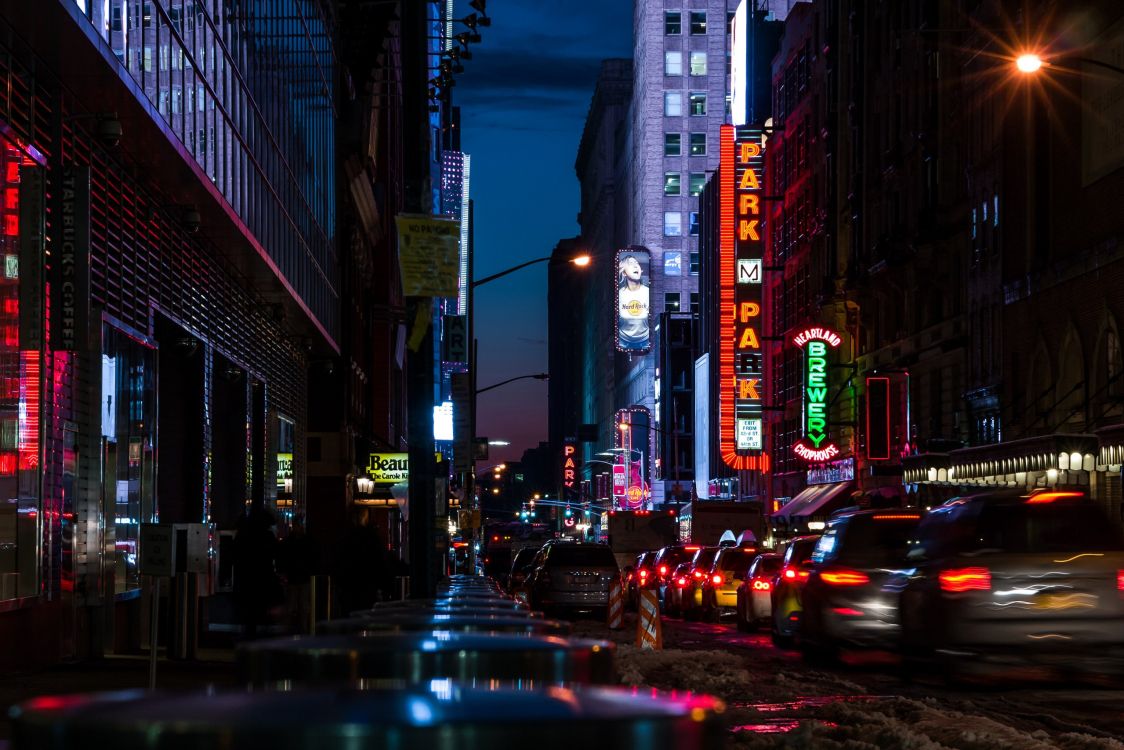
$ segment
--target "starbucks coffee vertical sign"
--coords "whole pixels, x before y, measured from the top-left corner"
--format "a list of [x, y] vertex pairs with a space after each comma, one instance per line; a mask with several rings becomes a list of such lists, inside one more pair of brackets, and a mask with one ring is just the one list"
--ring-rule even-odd
[[90, 171], [88, 166], [68, 166], [62, 168], [60, 174], [58, 223], [53, 232], [51, 290], [52, 325], [51, 330], [51, 347], [57, 351], [78, 351], [87, 348], [89, 325], [90, 289]]

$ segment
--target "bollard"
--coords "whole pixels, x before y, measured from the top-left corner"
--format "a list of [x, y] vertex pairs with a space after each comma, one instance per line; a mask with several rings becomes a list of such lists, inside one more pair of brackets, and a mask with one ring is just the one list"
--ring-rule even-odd
[[654, 590], [646, 589], [641, 589], [639, 593], [638, 620], [637, 624], [636, 645], [644, 649], [662, 650], [662, 632], [657, 594]]
[[623, 622], [623, 615], [624, 605], [622, 587], [619, 580], [615, 580], [610, 584], [609, 595], [609, 603], [607, 613], [607, 624], [609, 629], [614, 630], [621, 629]]

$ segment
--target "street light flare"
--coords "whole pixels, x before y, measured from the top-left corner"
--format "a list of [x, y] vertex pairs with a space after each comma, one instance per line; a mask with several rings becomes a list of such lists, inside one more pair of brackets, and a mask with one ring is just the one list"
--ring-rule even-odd
[[587, 254], [583, 254], [573, 258], [571, 261], [575, 266], [584, 267], [589, 265], [591, 261], [591, 256]]
[[1026, 74], [1034, 73], [1040, 70], [1043, 64], [1042, 60], [1038, 55], [1031, 53], [1026, 53], [1019, 56], [1015, 62], [1019, 71]]

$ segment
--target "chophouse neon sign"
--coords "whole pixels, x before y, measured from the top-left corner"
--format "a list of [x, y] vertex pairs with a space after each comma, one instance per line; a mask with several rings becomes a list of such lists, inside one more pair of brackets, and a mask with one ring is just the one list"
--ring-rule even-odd
[[828, 373], [830, 362], [830, 352], [839, 346], [842, 340], [838, 333], [822, 328], [815, 327], [803, 330], [793, 337], [793, 343], [804, 350], [805, 370], [804, 393], [804, 438], [795, 444], [793, 450], [800, 457], [811, 462], [825, 462], [838, 457], [840, 453], [838, 445], [828, 439]]
[[761, 345], [762, 317], [762, 282], [764, 239], [761, 204], [764, 185], [764, 141], [762, 130], [724, 125], [721, 130], [719, 184], [719, 303], [719, 448], [724, 462], [735, 470], [769, 471], [769, 456], [764, 450], [763, 403], [765, 395], [764, 374], [764, 356]]

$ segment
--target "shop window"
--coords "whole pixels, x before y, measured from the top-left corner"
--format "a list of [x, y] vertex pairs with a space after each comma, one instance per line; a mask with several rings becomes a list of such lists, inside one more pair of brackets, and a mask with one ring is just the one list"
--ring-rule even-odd
[[280, 521], [286, 525], [291, 525], [293, 519], [294, 501], [294, 479], [293, 466], [296, 431], [294, 420], [278, 414], [276, 421], [276, 446], [275, 455], [276, 477], [276, 506]]

